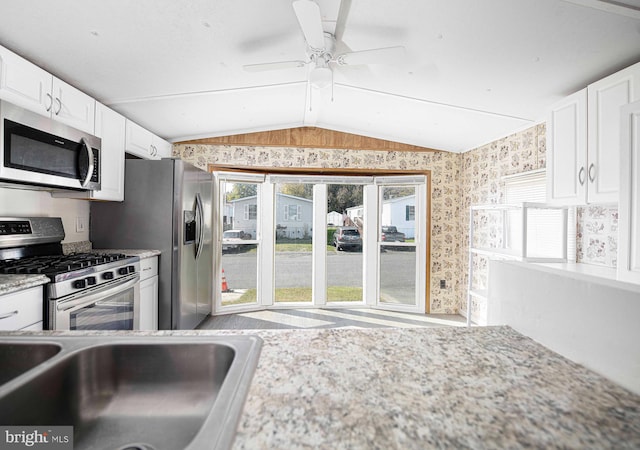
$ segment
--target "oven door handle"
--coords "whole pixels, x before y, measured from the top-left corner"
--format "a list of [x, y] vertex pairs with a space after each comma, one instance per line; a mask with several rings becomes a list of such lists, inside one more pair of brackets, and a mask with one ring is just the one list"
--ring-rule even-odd
[[127, 277], [120, 280], [114, 285], [110, 285], [106, 288], [95, 291], [89, 294], [85, 294], [79, 293], [64, 301], [56, 302], [56, 310], [61, 312], [69, 310], [79, 306], [85, 306], [89, 304], [94, 303], [104, 298], [126, 290], [134, 286], [139, 282], [140, 278], [139, 274], [136, 274], [131, 277]]

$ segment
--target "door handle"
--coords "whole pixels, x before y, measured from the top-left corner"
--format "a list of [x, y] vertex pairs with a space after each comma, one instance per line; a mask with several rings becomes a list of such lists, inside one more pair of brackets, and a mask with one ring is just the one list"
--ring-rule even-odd
[[592, 176], [592, 170], [595, 169], [595, 166], [593, 162], [589, 167], [588, 172], [588, 176], [590, 181], [594, 183], [596, 175], [595, 172]]
[[580, 168], [578, 176], [579, 181], [580, 185], [584, 185], [585, 181], [585, 170], [584, 166]]
[[198, 259], [202, 251], [204, 244], [204, 213], [203, 206], [201, 198], [200, 193], [196, 193], [196, 226], [197, 228], [196, 233], [197, 237], [195, 258]]
[[86, 165], [86, 173], [87, 174], [83, 173], [84, 166], [83, 162], [81, 158], [79, 158], [78, 163], [79, 167], [78, 167], [80, 174], [82, 178], [81, 185], [83, 187], [87, 187], [91, 179], [94, 169], [94, 155], [93, 150], [86, 140], [83, 138], [81, 138], [80, 143], [84, 149], [87, 160]]

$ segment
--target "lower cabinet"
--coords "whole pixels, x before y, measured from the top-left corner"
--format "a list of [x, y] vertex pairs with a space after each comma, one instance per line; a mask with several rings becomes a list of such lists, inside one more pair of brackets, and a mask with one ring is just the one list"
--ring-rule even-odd
[[0, 296], [0, 330], [43, 330], [43, 286], [38, 286]]
[[158, 330], [158, 282], [158, 256], [153, 257], [140, 260], [141, 268], [140, 295], [140, 330]]

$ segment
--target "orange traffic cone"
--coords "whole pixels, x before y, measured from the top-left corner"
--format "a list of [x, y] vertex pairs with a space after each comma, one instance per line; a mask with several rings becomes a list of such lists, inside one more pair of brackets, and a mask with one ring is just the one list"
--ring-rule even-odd
[[231, 291], [228, 286], [224, 272], [224, 269], [222, 269], [222, 292], [231, 292]]

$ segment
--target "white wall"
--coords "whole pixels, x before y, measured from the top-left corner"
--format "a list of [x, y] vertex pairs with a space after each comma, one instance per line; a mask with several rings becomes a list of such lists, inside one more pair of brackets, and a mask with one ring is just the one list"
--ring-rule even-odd
[[489, 273], [488, 325], [507, 325], [571, 360], [585, 366], [640, 395], [640, 352], [637, 347], [640, 340], [640, 286], [597, 277], [587, 273], [576, 273], [534, 264], [500, 261], [490, 261]]
[[84, 232], [76, 233], [76, 217], [83, 217], [87, 225], [89, 224], [89, 202], [84, 200], [53, 198], [48, 191], [26, 190], [0, 187], [0, 217], [13, 216], [23, 217], [27, 216], [61, 217], [66, 235], [64, 243], [89, 241], [89, 226]]

